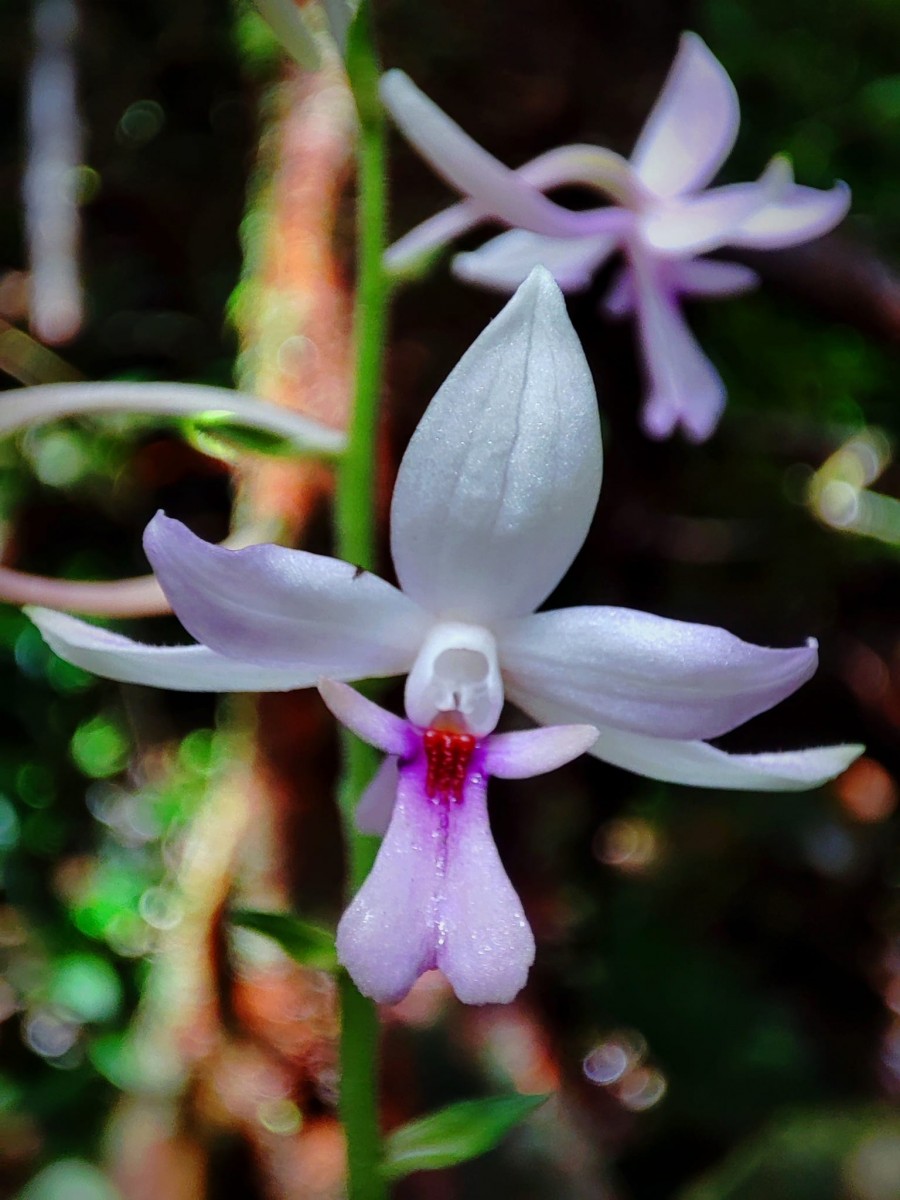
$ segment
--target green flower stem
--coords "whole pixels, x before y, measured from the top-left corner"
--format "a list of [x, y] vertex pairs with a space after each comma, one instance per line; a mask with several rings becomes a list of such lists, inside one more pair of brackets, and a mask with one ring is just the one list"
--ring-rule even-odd
[[[347, 47], [347, 70], [359, 118], [359, 136], [357, 156], [358, 270], [354, 320], [356, 363], [354, 400], [347, 445], [338, 472], [336, 503], [336, 535], [338, 555], [364, 569], [373, 570], [376, 558], [375, 497], [376, 440], [389, 289], [382, 263], [385, 241], [386, 194], [384, 121], [377, 91], [379, 68], [374, 50], [367, 4], [363, 3], [350, 29]], [[349, 976], [342, 972], [339, 985], [342, 1010], [340, 1058], [341, 1064], [340, 1108], [347, 1144], [348, 1200], [385, 1200], [389, 1189], [381, 1170], [383, 1154], [378, 1115], [378, 1015], [374, 1004], [359, 993]], [[376, 766], [376, 752], [348, 733], [343, 739], [345, 769], [338, 797], [347, 854], [349, 888], [355, 893], [371, 868], [377, 842], [356, 832], [352, 818], [357, 803]]]

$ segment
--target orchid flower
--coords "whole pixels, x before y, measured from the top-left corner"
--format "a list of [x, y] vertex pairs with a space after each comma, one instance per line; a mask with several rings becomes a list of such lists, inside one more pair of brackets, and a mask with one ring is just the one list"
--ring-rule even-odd
[[[286, 690], [321, 683], [323, 694], [342, 720], [389, 755], [360, 804], [358, 820], [366, 829], [388, 830], [372, 873], [342, 922], [338, 950], [360, 988], [378, 1000], [398, 999], [422, 970], [441, 965], [463, 1000], [508, 1000], [523, 982], [534, 948], [518, 901], [499, 864], [483, 807], [487, 776], [540, 774], [591, 745], [591, 754], [654, 778], [710, 786], [770, 790], [811, 788], [838, 774], [860, 751], [846, 746], [756, 755], [729, 755], [701, 740], [719, 735], [785, 698], [814, 673], [817, 657], [815, 642], [791, 650], [751, 646], [721, 629], [610, 607], [583, 607], [535, 613], [566, 572], [589, 529], [602, 482], [600, 424], [591, 376], [559, 290], [546, 270], [537, 268], [459, 362], [426, 410], [401, 461], [391, 509], [391, 545], [399, 587], [335, 558], [266, 544], [233, 551], [206, 543], [177, 521], [158, 514], [145, 531], [146, 553], [174, 610], [199, 645], [151, 647], [54, 611], [30, 610], [50, 647], [69, 661], [110, 678], [186, 690]], [[405, 674], [405, 721], [377, 709], [338, 682]], [[571, 727], [493, 735], [507, 697], [540, 724]]]
[[[788, 160], [776, 156], [757, 182], [708, 187], [734, 145], [739, 124], [738, 97], [727, 73], [698, 36], [685, 33], [669, 75], [628, 160], [609, 150], [585, 145], [564, 146], [536, 158], [513, 172], [474, 142], [400, 71], [389, 71], [382, 79], [381, 97], [401, 130], [437, 173], [467, 198], [408, 232], [387, 251], [386, 264], [397, 272], [466, 230], [490, 220], [512, 227], [473, 252], [456, 255], [452, 268], [460, 279], [507, 292], [515, 289], [537, 263], [547, 267], [565, 292], [587, 289], [594, 273], [618, 249], [625, 260], [602, 306], [608, 316], [635, 316], [648, 387], [642, 414], [644, 430], [654, 438], [668, 437], [679, 424], [689, 438], [700, 443], [712, 434], [721, 413], [726, 395], [721, 378], [694, 338], [681, 312], [681, 297], [720, 297], [741, 293], [757, 285], [757, 275], [745, 266], [702, 257], [708, 252], [726, 246], [777, 249], [815, 239], [835, 226], [849, 210], [849, 189], [841, 182], [827, 192], [794, 184]], [[558, 205], [542, 193], [565, 184], [584, 186], [608, 197], [613, 205], [576, 212]]]

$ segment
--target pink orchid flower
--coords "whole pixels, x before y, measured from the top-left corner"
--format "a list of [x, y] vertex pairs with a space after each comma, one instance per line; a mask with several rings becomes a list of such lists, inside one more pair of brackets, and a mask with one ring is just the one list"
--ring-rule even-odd
[[[565, 292], [587, 289], [594, 273], [617, 250], [625, 260], [601, 307], [610, 316], [634, 315], [648, 386], [641, 419], [646, 432], [655, 439], [669, 436], [679, 424], [687, 437], [700, 443], [714, 431], [726, 396], [720, 375], [694, 339], [681, 311], [682, 297], [722, 297], [741, 293], [757, 285], [757, 275], [747, 267], [702, 256], [725, 245], [773, 250], [815, 239], [835, 226], [849, 210], [849, 189], [842, 183], [827, 191], [796, 185], [787, 159], [776, 157], [757, 182], [708, 187], [734, 145], [739, 125], [738, 98], [727, 73], [699, 37], [686, 32], [667, 79], [628, 161], [610, 150], [584, 145], [564, 146], [536, 158], [515, 171], [504, 166], [473, 141], [399, 70], [388, 71], [381, 83], [382, 98], [400, 129], [437, 173], [467, 198], [410, 231], [387, 251], [386, 264], [398, 272], [467, 229], [494, 220], [512, 227], [474, 252], [456, 255], [452, 270], [461, 279], [505, 292], [514, 290], [537, 263], [547, 267]], [[566, 183], [601, 192], [613, 204], [576, 212], [552, 202], [543, 192]]]
[[[816, 671], [816, 646], [773, 650], [749, 644], [720, 629], [612, 607], [582, 607], [535, 613], [566, 572], [589, 529], [602, 482], [600, 426], [591, 375], [558, 289], [549, 273], [538, 267], [456, 366], [423, 415], [400, 465], [391, 511], [392, 554], [399, 587], [334, 558], [267, 544], [233, 551], [204, 542], [179, 522], [158, 514], [145, 531], [146, 553], [173, 608], [198, 645], [148, 646], [55, 611], [29, 610], [49, 645], [66, 660], [113, 679], [185, 690], [285, 690], [317, 684], [338, 717], [389, 755], [360, 804], [359, 824], [386, 834], [374, 871], [340, 924], [339, 951], [361, 990], [379, 1000], [397, 1000], [423, 970], [439, 965], [464, 1001], [508, 1001], [523, 983], [535, 950], [520, 904], [499, 863], [485, 811], [486, 777], [539, 775], [583, 751], [654, 778], [708, 786], [771, 790], [812, 788], [844, 770], [861, 748], [840, 746], [755, 755], [730, 755], [706, 742], [784, 699]], [[405, 720], [389, 715], [335, 682], [405, 674]], [[493, 735], [507, 697], [541, 725], [569, 727]]]

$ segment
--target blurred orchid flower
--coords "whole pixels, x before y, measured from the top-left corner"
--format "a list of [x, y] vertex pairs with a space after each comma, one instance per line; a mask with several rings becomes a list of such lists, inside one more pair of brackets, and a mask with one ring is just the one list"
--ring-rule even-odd
[[[32, 608], [31, 615], [52, 648], [71, 662], [111, 678], [187, 690], [281, 690], [374, 676], [406, 675], [405, 722], [376, 711], [330, 683], [322, 691], [341, 718], [390, 755], [361, 803], [361, 823], [388, 833], [372, 876], [345, 918], [340, 945], [360, 988], [378, 999], [396, 999], [426, 965], [443, 964], [462, 999], [507, 1000], [524, 978], [532, 953], [517, 901], [498, 864], [483, 808], [487, 774], [538, 774], [596, 741], [591, 753], [655, 778], [705, 785], [770, 790], [810, 788], [838, 774], [859, 754], [859, 747], [839, 746], [779, 754], [730, 756], [698, 739], [717, 736], [785, 698], [814, 673], [816, 644], [785, 650], [755, 647], [720, 629], [616, 608], [589, 607], [534, 613], [564, 574], [586, 536], [599, 495], [601, 476], [600, 426], [591, 375], [559, 290], [546, 270], [538, 267], [456, 366], [427, 409], [400, 464], [391, 511], [392, 553], [400, 588], [340, 560], [267, 544], [234, 551], [208, 544], [160, 513], [148, 526], [144, 547], [172, 607], [199, 645], [150, 647], [57, 612]], [[416, 916], [415, 952], [378, 916], [378, 936], [369, 932], [379, 904], [390, 914], [427, 896], [429, 917]], [[491, 739], [506, 697], [542, 724], [582, 727]], [[400, 883], [414, 856], [422, 858], [421, 874]], [[467, 861], [446, 867], [459, 844]]]
[[[626, 260], [602, 306], [609, 316], [635, 316], [648, 387], [641, 420], [648, 435], [664, 439], [680, 424], [689, 439], [700, 442], [711, 436], [721, 413], [726, 393], [718, 373], [695, 340], [681, 313], [681, 297], [732, 296], [756, 286], [758, 277], [746, 266], [701, 257], [725, 245], [774, 250], [816, 238], [834, 227], [849, 210], [849, 189], [841, 182], [827, 192], [794, 184], [789, 161], [776, 156], [757, 182], [708, 187], [733, 146], [739, 126], [738, 98], [727, 73], [698, 36], [686, 32], [668, 77], [628, 161], [610, 150], [584, 145], [564, 146], [540, 156], [513, 172], [475, 143], [400, 71], [388, 71], [380, 84], [383, 101], [404, 134], [439, 175], [468, 198], [413, 229], [388, 250], [385, 263], [397, 272], [464, 231], [489, 220], [512, 226], [476, 251], [455, 256], [452, 269], [460, 279], [504, 291], [513, 291], [537, 263], [547, 267], [565, 292], [587, 289], [594, 273], [618, 249]], [[613, 205], [576, 212], [554, 203], [542, 193], [559, 185], [580, 185], [603, 193]]]

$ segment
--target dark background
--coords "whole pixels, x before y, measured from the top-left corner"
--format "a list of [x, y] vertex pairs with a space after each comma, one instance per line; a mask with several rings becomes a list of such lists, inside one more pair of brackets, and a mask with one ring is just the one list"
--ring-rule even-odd
[[[891, 1], [709, 0], [705, 3], [382, 3], [375, 10], [384, 65], [402, 67], [477, 139], [513, 166], [562, 141], [595, 142], [627, 153], [667, 70], [682, 28], [700, 32], [731, 74], [741, 96], [743, 127], [723, 180], [753, 178], [776, 150], [791, 153], [799, 182], [823, 187], [842, 177], [854, 188], [853, 213], [837, 236], [760, 264], [769, 286], [747, 297], [697, 308], [689, 317], [730, 390], [719, 432], [704, 446], [646, 441], [636, 422], [641, 385], [630, 330], [596, 316], [606, 276], [569, 306], [597, 379], [607, 455], [603, 495], [592, 534], [551, 604], [613, 603], [723, 626], [752, 641], [781, 646], [819, 637], [822, 667], [799, 694], [722, 742], [732, 750], [780, 749], [838, 741], [865, 741], [868, 758], [842, 783], [812, 794], [721, 793], [660, 785], [588, 760], [544, 780], [494, 788], [492, 817], [502, 854], [536, 929], [538, 959], [523, 1000], [506, 1011], [464, 1012], [442, 999], [390, 1022], [385, 1111], [404, 1117], [481, 1089], [558, 1086], [561, 1095], [499, 1151], [456, 1172], [416, 1177], [403, 1186], [409, 1197], [486, 1197], [505, 1185], [521, 1197], [620, 1197], [624, 1200], [898, 1200], [900, 1196], [900, 957], [896, 831], [900, 658], [896, 613], [900, 516], [880, 541], [826, 526], [807, 499], [812, 474], [855, 433], [892, 442], [900, 432], [890, 264], [900, 253], [900, 7]], [[124, 1093], [152, 1090], [129, 1059], [127, 1031], [152, 976], [147, 957], [176, 920], [167, 847], [186, 834], [223, 748], [212, 698], [124, 690], [55, 661], [20, 613], [0, 608], [0, 955], [0, 1192], [36, 1200], [139, 1198], [121, 1161], [146, 1152], [107, 1133]], [[82, 3], [78, 61], [89, 180], [82, 218], [88, 316], [81, 336], [58, 352], [86, 378], [159, 378], [231, 383], [236, 337], [224, 314], [241, 272], [240, 225], [257, 160], [259, 102], [280, 66], [225, 2]], [[143, 571], [139, 531], [160, 505], [212, 538], [227, 529], [230, 473], [219, 460], [146, 423], [66, 423], [0, 445], [0, 532], [18, 567], [60, 575], [114, 577]], [[444, 263], [399, 295], [393, 313], [386, 407], [391, 469], [428, 398], [501, 301], [452, 281]], [[30, 45], [27, 6], [6, 1], [0, 55], [0, 270], [22, 271], [22, 92]], [[206, 1158], [208, 1199], [336, 1195], [276, 1180], [246, 1128], [207, 1116], [178, 1130]], [[306, 809], [296, 825], [294, 895], [311, 917], [333, 922], [339, 909], [339, 858], [333, 812]], [[391, 141], [391, 233], [398, 235], [448, 200], [446, 189], [397, 137]], [[586, 1054], [624, 1049], [629, 1068], [613, 1085], [591, 1083], [581, 1069]], [[295, 1104], [308, 1129], [327, 1121], [332, 1101], [323, 1081]], [[349, 194], [337, 252], [349, 273], [352, 198]], [[875, 490], [896, 496], [899, 473], [889, 460]], [[150, 639], [173, 635], [167, 623], [143, 627]], [[296, 736], [289, 723], [268, 738]]]

